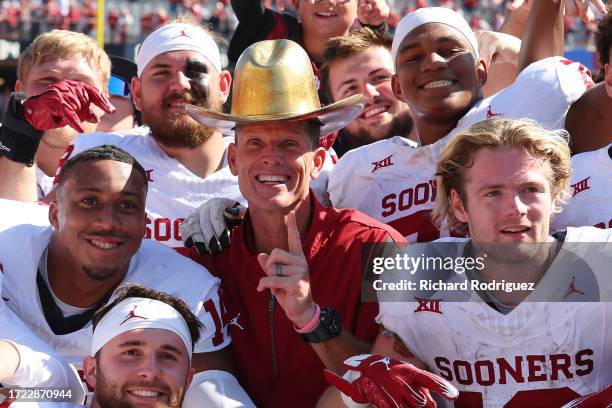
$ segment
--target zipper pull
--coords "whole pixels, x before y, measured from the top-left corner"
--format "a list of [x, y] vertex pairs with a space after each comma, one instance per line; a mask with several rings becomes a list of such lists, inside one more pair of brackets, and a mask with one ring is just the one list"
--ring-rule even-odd
[[276, 297], [270, 293], [270, 295], [268, 305], [268, 312], [274, 312], [276, 303]]

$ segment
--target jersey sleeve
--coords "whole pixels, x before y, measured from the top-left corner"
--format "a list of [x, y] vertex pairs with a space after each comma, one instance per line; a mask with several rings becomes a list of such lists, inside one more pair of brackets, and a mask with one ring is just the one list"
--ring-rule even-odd
[[49, 207], [46, 205], [38, 203], [29, 203], [4, 199], [0, 199], [0, 233], [5, 231], [10, 228], [22, 224], [32, 224], [42, 226], [49, 225], [48, 211]]
[[194, 351], [196, 353], [210, 352], [222, 349], [231, 343], [231, 338], [228, 330], [229, 314], [223, 293], [220, 287], [220, 280], [216, 278], [211, 278], [213, 282], [209, 286], [202, 300], [198, 304], [195, 313], [203, 325], [200, 339], [195, 346]]
[[33, 333], [11, 309], [0, 305], [0, 339], [9, 341], [19, 353], [20, 359], [19, 367], [12, 377], [3, 381], [4, 385], [28, 387], [57, 387], [68, 388], [84, 392], [78, 375], [65, 359], [55, 352], [52, 348]]
[[364, 160], [364, 149], [357, 149], [348, 152], [337, 162], [329, 173], [328, 188], [329, 198], [333, 207], [338, 208], [363, 208], [362, 201], [369, 199], [365, 191], [372, 183], [372, 175], [360, 170], [359, 165]]
[[551, 57], [536, 62], [530, 65], [521, 73], [512, 87], [516, 93], [516, 98], [511, 98], [510, 102], [523, 101], [525, 105], [516, 109], [523, 109], [523, 115], [516, 115], [517, 119], [527, 117], [535, 120], [542, 125], [552, 129], [556, 129], [564, 127], [566, 115], [572, 103], [579, 99], [593, 84], [589, 70], [581, 64], [561, 57]]

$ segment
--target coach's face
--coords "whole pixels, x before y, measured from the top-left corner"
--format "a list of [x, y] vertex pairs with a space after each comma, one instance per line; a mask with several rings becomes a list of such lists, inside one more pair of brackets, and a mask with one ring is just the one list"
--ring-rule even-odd
[[330, 67], [328, 88], [334, 101], [361, 93], [366, 97], [366, 104], [362, 114], [345, 127], [345, 131], [359, 141], [368, 143], [398, 135], [407, 135], [411, 129], [411, 119], [409, 110], [407, 105], [395, 97], [391, 85], [391, 78], [394, 72], [393, 61], [389, 50], [380, 46], [374, 46], [353, 56], [334, 62]]
[[325, 151], [321, 148], [314, 148], [305, 123], [295, 123], [286, 122], [271, 124], [243, 125], [237, 131], [236, 143], [229, 146], [228, 157], [229, 166], [233, 174], [238, 176], [239, 186], [241, 192], [248, 202], [250, 208], [287, 212], [295, 208], [298, 203], [306, 199], [309, 193], [309, 180], [317, 178], [325, 157]]
[[[452, 190], [451, 195], [452, 212], [457, 219], [468, 224], [471, 238], [474, 243], [517, 244], [524, 244], [516, 255], [518, 260], [538, 247], [530, 243], [540, 243], [548, 241], [550, 221], [554, 211], [554, 201], [551, 187], [552, 171], [548, 162], [531, 156], [522, 148], [508, 148], [500, 149], [482, 148], [476, 153], [472, 167], [466, 170], [464, 183], [464, 199], [461, 199], [456, 190]], [[511, 245], [500, 245], [504, 248], [517, 248]], [[511, 258], [512, 254], [506, 251], [503, 255]]]
[[460, 119], [482, 96], [481, 88], [486, 80], [486, 66], [483, 60], [475, 57], [469, 42], [459, 31], [445, 24], [429, 23], [419, 27], [407, 35], [402, 42], [395, 60], [396, 74], [392, 79], [394, 94], [409, 105], [413, 117], [438, 122], [453, 123]]
[[50, 204], [50, 220], [54, 230], [54, 240], [58, 241], [66, 252], [66, 263], [83, 272], [86, 277], [93, 280], [122, 279], [127, 271], [131, 257], [136, 253], [144, 236], [145, 224], [145, 208], [146, 188], [143, 176], [129, 164], [110, 160], [101, 160], [77, 163], [59, 189], [56, 201]]
[[153, 406], [158, 407], [179, 408], [193, 376], [186, 347], [180, 338], [174, 333], [161, 329], [136, 329], [124, 333], [114, 338], [102, 347], [97, 358], [87, 357], [84, 366], [87, 382], [95, 388], [93, 406], [103, 408], [144, 407]]
[[220, 111], [228, 96], [231, 78], [227, 71], [218, 72], [201, 53], [190, 51], [172, 51], [158, 55], [152, 59], [142, 72], [141, 76], [132, 81], [133, 96], [135, 105], [141, 112], [143, 122], [149, 126], [153, 137], [161, 144], [169, 147], [186, 148], [195, 148], [205, 142], [215, 130], [204, 126], [192, 119], [186, 112], [184, 107], [186, 103], [197, 105], [209, 109]]

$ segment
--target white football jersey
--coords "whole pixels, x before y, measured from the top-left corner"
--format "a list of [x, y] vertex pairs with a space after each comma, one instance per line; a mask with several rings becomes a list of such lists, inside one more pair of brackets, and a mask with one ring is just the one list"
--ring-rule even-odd
[[[547, 408], [558, 407], [573, 399], [599, 390], [612, 382], [612, 294], [609, 265], [612, 258], [612, 231], [588, 227], [568, 228], [563, 247], [544, 276], [525, 300], [507, 314], [502, 314], [481, 300], [474, 291], [430, 291], [425, 297], [415, 296], [408, 302], [381, 302], [377, 321], [396, 334], [416, 357], [428, 365], [431, 371], [452, 382], [461, 392], [455, 403], [445, 401], [446, 407], [530, 407]], [[587, 261], [590, 273], [577, 276], [571, 274], [577, 269], [568, 266], [569, 258], [576, 262]], [[453, 256], [461, 255], [468, 239], [444, 238], [433, 243], [454, 242], [459, 244]], [[451, 270], [445, 281], [455, 283], [465, 281], [466, 275], [455, 270]], [[419, 269], [415, 276], [429, 277], [427, 273]], [[590, 244], [566, 244], [589, 241]], [[607, 254], [600, 249], [608, 247]]]
[[52, 190], [53, 186], [54, 177], [50, 177], [45, 174], [39, 167], [36, 167], [37, 190], [37, 194], [38, 200], [41, 200]]
[[560, 230], [572, 226], [595, 226], [599, 228], [612, 228], [612, 144], [601, 149], [572, 156], [572, 174], [569, 193], [571, 197], [564, 207], [563, 211], [554, 217], [554, 230]]
[[508, 118], [531, 118], [548, 128], [555, 129], [563, 127], [568, 109], [573, 102], [579, 98], [592, 83], [585, 66], [555, 56], [532, 64], [522, 71], [513, 84], [496, 94], [480, 101], [459, 121], [456, 128], [443, 138], [432, 144], [413, 148], [405, 138], [397, 137], [384, 140], [349, 151], [338, 161], [330, 175], [328, 190], [333, 207], [354, 208], [396, 229], [410, 241], [427, 242], [448, 235], [448, 231], [438, 231], [431, 222], [430, 215], [434, 205], [436, 191], [434, 174], [439, 155], [450, 139], [458, 132], [476, 123], [489, 118], [500, 116]]
[[[145, 238], [155, 240], [174, 248], [183, 246], [179, 231], [180, 223], [203, 203], [212, 198], [219, 197], [235, 200], [245, 204], [238, 187], [237, 178], [231, 174], [227, 163], [219, 170], [205, 178], [199, 178], [177, 160], [167, 155], [150, 135], [148, 127], [139, 127], [127, 131], [112, 133], [95, 133], [78, 135], [73, 141], [60, 161], [60, 167], [70, 158], [87, 149], [106, 144], [115, 145], [129, 153], [142, 165], [147, 174], [149, 186], [146, 202], [147, 217]], [[232, 141], [226, 138], [226, 145]]]
[[48, 213], [49, 208], [46, 204], [38, 203], [33, 203], [17, 201], [4, 199], [0, 199], [0, 232], [17, 225], [26, 223], [44, 226], [49, 224]]
[[[0, 258], [4, 271], [4, 284], [2, 295], [6, 300], [6, 305], [14, 311], [32, 331], [77, 367], [81, 366], [83, 358], [90, 353], [92, 334], [92, 323], [88, 323], [81, 329], [68, 334], [56, 335], [48, 324], [43, 312], [36, 281], [39, 262], [44, 251], [48, 246], [52, 232], [51, 228], [24, 224], [12, 228], [0, 234]], [[209, 273], [206, 269], [171, 249], [151, 240], [143, 240], [139, 249], [132, 259], [126, 276], [119, 286], [130, 283], [135, 283], [170, 294], [184, 300], [194, 314], [202, 321], [204, 328], [201, 339], [195, 346], [196, 353], [215, 351], [226, 346], [231, 342], [221, 317], [225, 314], [219, 295], [220, 281]]]
[[[20, 358], [19, 366], [13, 376], [2, 381], [3, 385], [8, 386], [35, 387], [57, 387], [76, 386], [80, 384], [76, 373], [61, 356], [34, 334], [11, 309], [6, 306], [4, 299], [0, 298], [0, 339], [11, 341], [19, 352]], [[0, 294], [2, 291], [4, 266], [0, 263]]]

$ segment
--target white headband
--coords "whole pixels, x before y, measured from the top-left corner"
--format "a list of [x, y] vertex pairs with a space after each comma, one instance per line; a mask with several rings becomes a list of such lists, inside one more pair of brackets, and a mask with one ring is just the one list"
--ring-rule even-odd
[[178, 311], [171, 306], [163, 302], [147, 298], [127, 298], [115, 306], [101, 318], [94, 330], [91, 347], [91, 356], [95, 355], [105, 344], [120, 334], [136, 329], [163, 329], [175, 333], [184, 343], [191, 362], [192, 352], [192, 342], [190, 332], [186, 322]]
[[447, 25], [457, 30], [468, 40], [474, 51], [477, 58], [479, 54], [478, 49], [478, 42], [472, 30], [467, 22], [461, 15], [450, 9], [442, 7], [428, 7], [422, 8], [406, 15], [399, 23], [396, 29], [392, 44], [392, 57], [395, 64], [398, 51], [400, 46], [407, 35], [415, 29], [425, 24], [432, 23], [438, 23]]
[[202, 30], [194, 26], [182, 23], [172, 23], [163, 26], [151, 33], [143, 42], [139, 49], [136, 60], [137, 66], [137, 74], [139, 78], [143, 71], [152, 59], [158, 55], [166, 52], [184, 50], [197, 52], [204, 56], [218, 72], [221, 72], [221, 59], [218, 47], [211, 37]]

